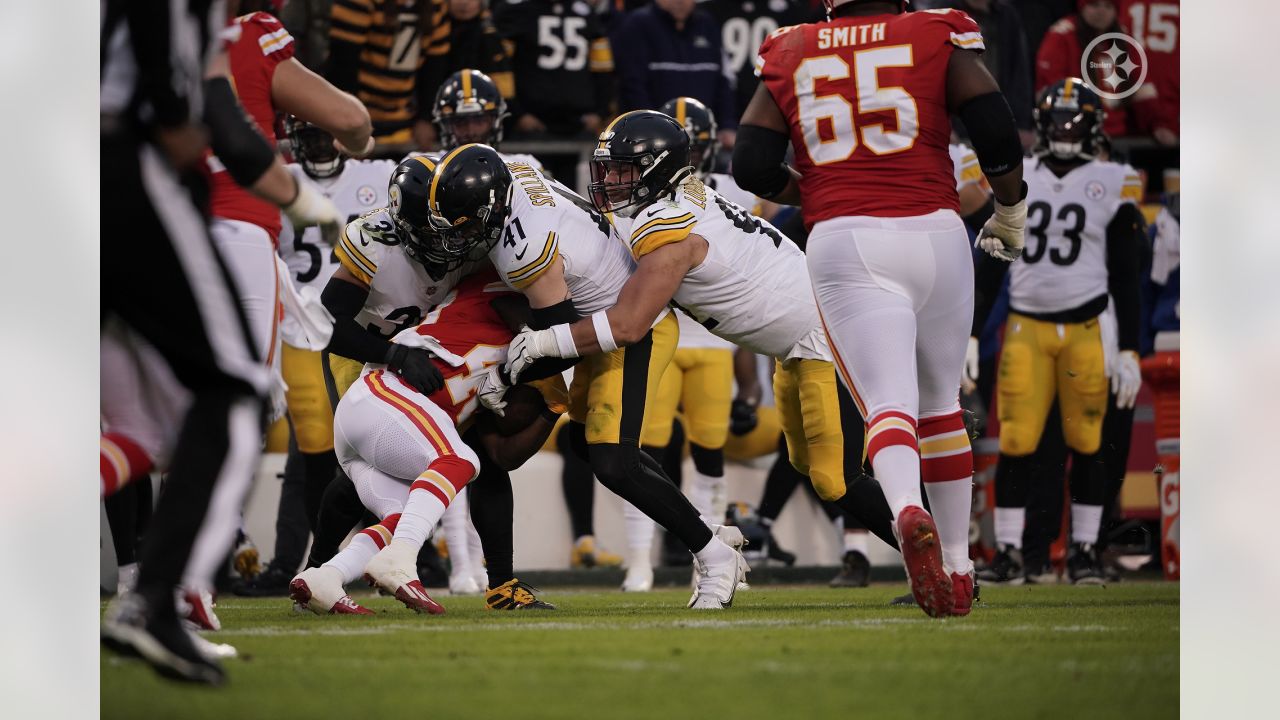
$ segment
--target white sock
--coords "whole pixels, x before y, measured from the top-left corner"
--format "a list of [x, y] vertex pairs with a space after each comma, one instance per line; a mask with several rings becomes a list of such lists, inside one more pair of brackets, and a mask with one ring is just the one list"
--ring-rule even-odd
[[1020, 549], [1025, 525], [1025, 507], [995, 507], [994, 525], [997, 543], [1008, 545]]
[[727, 503], [725, 487], [726, 483], [723, 476], [715, 477], [700, 473], [696, 469], [693, 473], [688, 496], [691, 503], [699, 513], [707, 524], [723, 524]]
[[411, 491], [394, 534], [393, 540], [399, 540], [410, 543], [419, 548], [423, 545], [448, 507], [434, 493], [425, 489], [416, 489]]
[[448, 546], [451, 575], [458, 574], [469, 574], [471, 567], [467, 528], [469, 521], [469, 510], [466, 491], [460, 492], [444, 513], [441, 520]]
[[1071, 530], [1072, 542], [1081, 543], [1096, 544], [1099, 534], [1103, 510], [1102, 506], [1071, 503]]
[[864, 530], [847, 530], [843, 532], [843, 546], [844, 552], [858, 552], [865, 556], [868, 556], [868, 531]]
[[713, 535], [711, 541], [704, 547], [695, 553], [696, 557], [705, 564], [724, 562], [731, 558], [734, 550], [718, 538]]
[[969, 534], [971, 518], [972, 490], [972, 476], [960, 480], [926, 483], [925, 488], [929, 498], [931, 511], [941, 539], [944, 564], [948, 571], [964, 574], [972, 570], [972, 562], [969, 557]]
[[642, 554], [648, 558], [652, 547], [656, 523], [627, 501], [623, 501], [624, 526], [630, 557]]
[[873, 462], [874, 476], [879, 480], [893, 515], [895, 522], [903, 510], [909, 506], [924, 507], [920, 491], [920, 456], [916, 450], [906, 445], [891, 445], [882, 449], [877, 453]]
[[353, 581], [361, 576], [366, 565], [379, 551], [377, 544], [369, 537], [362, 533], [357, 533], [345, 548], [328, 561], [324, 563], [322, 567], [332, 567], [340, 573], [344, 585]]

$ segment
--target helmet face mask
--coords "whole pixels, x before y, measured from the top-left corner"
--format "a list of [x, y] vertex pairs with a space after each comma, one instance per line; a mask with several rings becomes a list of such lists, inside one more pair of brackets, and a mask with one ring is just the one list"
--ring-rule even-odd
[[324, 179], [338, 176], [342, 171], [347, 159], [335, 148], [333, 136], [321, 128], [289, 115], [285, 122], [285, 130], [290, 142], [292, 156], [308, 176], [314, 179]]
[[689, 160], [697, 175], [704, 180], [709, 177], [715, 165], [720, 146], [718, 139], [718, 126], [713, 112], [697, 99], [689, 97], [678, 97], [664, 104], [658, 111], [674, 118], [683, 125], [690, 138]]
[[514, 187], [510, 173], [496, 151], [486, 145], [470, 144], [460, 147], [447, 155], [436, 168], [431, 180], [429, 222], [436, 240], [435, 249], [443, 259], [460, 263], [487, 254], [500, 240], [511, 212], [511, 204]]
[[508, 115], [506, 102], [496, 84], [485, 73], [472, 69], [463, 69], [450, 76], [438, 89], [433, 106], [433, 119], [439, 130], [442, 147], [452, 149], [466, 144], [479, 143], [497, 146], [502, 140], [502, 123]]
[[590, 198], [598, 211], [629, 217], [674, 190], [692, 171], [689, 162], [689, 137], [684, 128], [671, 117], [657, 111], [634, 111], [622, 115], [600, 134], [591, 164], [592, 181], [589, 187]]
[[1038, 154], [1061, 161], [1090, 160], [1096, 157], [1105, 140], [1102, 131], [1105, 115], [1100, 98], [1079, 79], [1068, 78], [1045, 89], [1038, 99], [1034, 112]]

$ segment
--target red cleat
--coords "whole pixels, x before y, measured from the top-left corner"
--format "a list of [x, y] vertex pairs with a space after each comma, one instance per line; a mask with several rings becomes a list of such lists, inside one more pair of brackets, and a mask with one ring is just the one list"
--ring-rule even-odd
[[294, 578], [289, 585], [291, 599], [300, 606], [308, 609], [317, 614], [334, 614], [375, 615], [372, 611], [359, 605], [343, 592], [340, 584], [334, 588], [323, 587], [323, 583], [318, 583], [316, 588], [311, 587], [316, 578], [308, 579], [307, 575], [315, 569], [311, 569]]
[[902, 553], [913, 595], [921, 608], [931, 617], [946, 617], [952, 614], [955, 604], [953, 582], [944, 569], [938, 532], [931, 516], [919, 506], [908, 506], [898, 515], [897, 526]]
[[965, 616], [970, 613], [974, 598], [974, 578], [972, 573], [951, 573], [953, 588], [954, 606], [952, 614], [956, 616]]
[[179, 616], [197, 629], [209, 631], [218, 631], [221, 627], [220, 620], [214, 611], [215, 599], [211, 592], [205, 591], [198, 591], [184, 588], [176, 592], [176, 606]]
[[[393, 595], [407, 607], [415, 612], [436, 615], [440, 615], [446, 612], [445, 608], [429, 596], [421, 582], [415, 578], [396, 587]], [[364, 579], [372, 584], [376, 584], [372, 577], [366, 574]]]

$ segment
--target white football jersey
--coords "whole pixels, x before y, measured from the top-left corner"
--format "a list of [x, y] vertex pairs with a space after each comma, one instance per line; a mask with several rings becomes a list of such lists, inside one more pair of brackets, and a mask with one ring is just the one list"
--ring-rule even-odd
[[[733, 344], [713, 334], [691, 317], [683, 312], [676, 312], [680, 331], [679, 348], [700, 349], [735, 349]], [[726, 199], [744, 208], [749, 209], [752, 215], [760, 216], [762, 209], [762, 204], [759, 198], [752, 193], [742, 189], [729, 174], [712, 173], [707, 176], [706, 184]]]
[[776, 228], [692, 177], [684, 181], [673, 198], [665, 198], [643, 209], [633, 220], [628, 242], [637, 259], [669, 242], [677, 242], [694, 233], [704, 238], [709, 246], [704, 261], [687, 273], [672, 301], [714, 334], [750, 351], [780, 359], [796, 356], [818, 357], [804, 340], [822, 332], [804, 254]]
[[[386, 206], [389, 180], [396, 164], [389, 160], [359, 160], [347, 159], [339, 175], [331, 178], [311, 179], [298, 163], [287, 165], [289, 171], [301, 182], [310, 182], [319, 188], [324, 195], [334, 202], [340, 214], [349, 222], [374, 209]], [[282, 229], [278, 241], [278, 252], [288, 265], [295, 285], [299, 288], [310, 286], [322, 291], [339, 264], [334, 249], [322, 240], [319, 227], [306, 227], [301, 234], [296, 233], [287, 217], [282, 212]]]
[[577, 312], [583, 317], [613, 306], [621, 289], [634, 270], [635, 262], [610, 222], [587, 201], [527, 163], [508, 163], [514, 180], [512, 207], [502, 238], [488, 255], [497, 272], [511, 288], [521, 291], [529, 286], [560, 258], [563, 263], [566, 283]]
[[1077, 308], [1108, 292], [1106, 228], [1122, 205], [1141, 201], [1142, 180], [1131, 166], [1096, 159], [1074, 169], [1060, 179], [1041, 160], [1028, 162], [1024, 177], [1028, 187], [1025, 251], [1010, 267], [1010, 307], [1017, 311], [1033, 313], [1055, 313]]
[[968, 185], [983, 181], [983, 174], [976, 153], [965, 144], [949, 144], [949, 154], [952, 161], [957, 191]]
[[370, 286], [368, 298], [356, 318], [358, 324], [389, 339], [402, 330], [420, 324], [428, 312], [443, 300], [462, 278], [487, 262], [468, 263], [437, 280], [432, 278], [422, 265], [405, 254], [387, 207], [380, 208], [351, 221], [343, 231], [336, 252], [342, 266]]

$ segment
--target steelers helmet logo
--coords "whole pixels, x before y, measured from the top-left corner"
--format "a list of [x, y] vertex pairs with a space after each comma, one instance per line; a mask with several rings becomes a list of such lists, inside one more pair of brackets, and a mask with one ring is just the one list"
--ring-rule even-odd
[[389, 188], [389, 209], [394, 214], [398, 214], [400, 210], [402, 200], [400, 186], [393, 184]]
[[1101, 97], [1112, 100], [1121, 100], [1138, 92], [1146, 80], [1148, 69], [1148, 61], [1144, 48], [1135, 38], [1123, 33], [1105, 33], [1093, 40], [1082, 53], [1080, 64], [1081, 76], [1087, 85]]
[[[356, 198], [361, 205], [370, 206], [376, 202], [377, 198], [377, 194], [373, 187], [366, 185], [357, 189], [356, 194]], [[395, 188], [398, 195], [399, 188]]]

